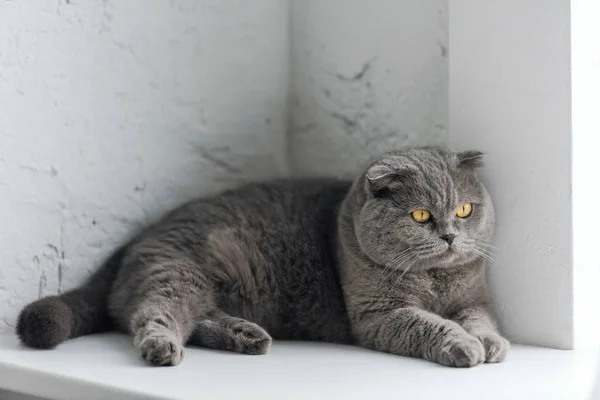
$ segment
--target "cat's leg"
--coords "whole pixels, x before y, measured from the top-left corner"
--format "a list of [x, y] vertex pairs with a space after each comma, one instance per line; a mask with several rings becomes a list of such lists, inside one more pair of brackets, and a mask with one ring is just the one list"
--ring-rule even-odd
[[186, 259], [180, 259], [159, 262], [155, 261], [155, 265], [147, 265], [146, 270], [152, 273], [139, 283], [144, 289], [139, 301], [134, 306], [130, 321], [130, 329], [134, 337], [134, 343], [143, 358], [154, 365], [166, 366], [179, 364], [183, 358], [183, 347], [194, 329], [196, 320], [200, 312], [214, 307], [210, 290], [196, 264]]
[[464, 308], [451, 318], [462, 326], [468, 332], [479, 339], [483, 344], [486, 354], [485, 362], [490, 363], [503, 362], [510, 347], [510, 343], [499, 334], [494, 318], [488, 308], [484, 306]]
[[220, 311], [216, 311], [205, 317], [197, 323], [188, 343], [192, 345], [237, 352], [246, 354], [257, 355], [266, 354], [268, 351], [272, 342], [272, 338], [265, 330], [255, 323], [239, 318], [231, 316], [224, 312]]
[[471, 367], [481, 363], [486, 359], [483, 345], [477, 338], [470, 334], [457, 323], [416, 307], [403, 307], [391, 312], [364, 312], [353, 317], [353, 331], [360, 345], [377, 350], [405, 356], [424, 358], [444, 365], [456, 367]]

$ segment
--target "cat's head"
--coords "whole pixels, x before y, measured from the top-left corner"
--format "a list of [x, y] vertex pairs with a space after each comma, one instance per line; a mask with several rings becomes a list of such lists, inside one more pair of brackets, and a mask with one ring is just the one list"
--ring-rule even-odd
[[410, 266], [414, 268], [446, 267], [469, 262], [479, 257], [485, 258], [490, 252], [490, 244], [494, 223], [494, 212], [491, 200], [484, 186], [478, 179], [476, 171], [482, 164], [483, 153], [477, 151], [455, 152], [439, 148], [417, 148], [410, 150], [385, 154], [368, 167], [355, 188], [363, 193], [360, 207], [355, 210], [353, 217], [355, 235], [362, 252], [377, 263], [402, 270]]

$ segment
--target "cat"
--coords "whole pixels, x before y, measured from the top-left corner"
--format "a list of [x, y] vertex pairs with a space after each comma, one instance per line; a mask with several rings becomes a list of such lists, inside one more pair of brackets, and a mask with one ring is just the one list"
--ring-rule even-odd
[[485, 280], [485, 262], [489, 257], [495, 215], [491, 200], [475, 171], [482, 166], [483, 154], [477, 151], [455, 152], [445, 148], [425, 147], [387, 153], [374, 160], [354, 182], [331, 179], [282, 180], [250, 184], [181, 206], [119, 249], [83, 286], [57, 296], [45, 297], [26, 306], [19, 315], [16, 330], [22, 343], [33, 348], [53, 348], [70, 338], [115, 329], [130, 333], [142, 358], [154, 365], [177, 365], [182, 361], [184, 344], [251, 354], [266, 354], [274, 339], [314, 340], [357, 345], [398, 355], [423, 358], [446, 366], [465, 367], [504, 361], [510, 343], [500, 335], [493, 317]]

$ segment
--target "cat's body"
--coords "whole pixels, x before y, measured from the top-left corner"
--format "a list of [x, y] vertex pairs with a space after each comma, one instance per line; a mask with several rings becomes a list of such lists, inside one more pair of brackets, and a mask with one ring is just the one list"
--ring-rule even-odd
[[[247, 185], [211, 198], [190, 203], [175, 211], [132, 243], [115, 281], [109, 303], [109, 312], [121, 330], [128, 330], [135, 307], [147, 294], [146, 285], [154, 285], [158, 289], [168, 287], [174, 293], [164, 293], [169, 297], [194, 287], [205, 287], [196, 300], [207, 304], [193, 318], [198, 321], [218, 309], [228, 314], [254, 322], [266, 330], [274, 339], [296, 339], [350, 342], [350, 330], [338, 277], [335, 256], [336, 216], [340, 204], [349, 188], [351, 183], [323, 180], [277, 181]], [[172, 276], [173, 270], [180, 270], [181, 278], [167, 277], [172, 282], [166, 286], [160, 271], [150, 272], [147, 265], [153, 263], [161, 264], [178, 260], [166, 273]], [[139, 296], [139, 300], [132, 299], [132, 295]]]
[[[19, 317], [17, 331], [22, 341], [31, 347], [52, 348], [66, 339], [113, 328], [129, 332], [143, 357], [155, 365], [176, 365], [182, 360], [184, 343], [253, 354], [265, 354], [271, 343], [271, 338], [313, 340], [352, 343], [382, 351], [430, 359], [447, 365], [471, 366], [484, 361], [502, 361], [509, 344], [499, 336], [489, 312], [484, 270], [485, 247], [473, 247], [478, 235], [488, 241], [494, 223], [490, 200], [473, 172], [481, 155], [474, 153], [455, 154], [442, 149], [420, 149], [384, 155], [353, 183], [333, 180], [295, 180], [253, 184], [212, 197], [192, 202], [176, 210], [124, 246], [84, 286], [59, 296], [42, 299], [27, 306]], [[469, 222], [442, 215], [446, 208], [453, 212], [464, 200], [476, 204]], [[426, 207], [432, 211], [431, 226], [406, 219], [411, 210]], [[424, 186], [419, 188], [402, 187], [408, 183]], [[439, 239], [439, 228], [446, 237]]]

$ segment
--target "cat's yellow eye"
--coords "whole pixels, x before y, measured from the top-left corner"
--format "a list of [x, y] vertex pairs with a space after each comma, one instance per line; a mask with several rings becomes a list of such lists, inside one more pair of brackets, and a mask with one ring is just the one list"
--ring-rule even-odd
[[431, 215], [429, 211], [423, 209], [419, 209], [412, 212], [411, 214], [413, 218], [416, 222], [423, 223], [427, 222], [431, 217]]
[[459, 207], [456, 212], [456, 215], [460, 218], [467, 218], [472, 212], [472, 204], [470, 203], [464, 203], [459, 206]]

